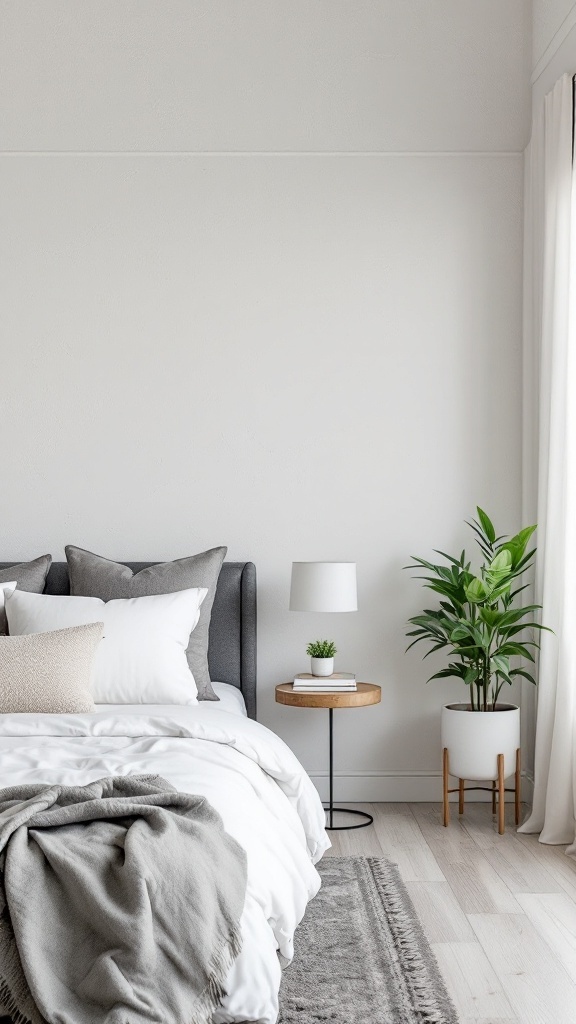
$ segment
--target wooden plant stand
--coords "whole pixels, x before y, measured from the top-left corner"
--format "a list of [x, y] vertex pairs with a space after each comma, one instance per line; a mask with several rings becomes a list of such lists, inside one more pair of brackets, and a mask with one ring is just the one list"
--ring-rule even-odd
[[488, 786], [470, 786], [465, 788], [465, 780], [460, 778], [458, 788], [449, 789], [449, 752], [446, 746], [443, 750], [443, 824], [446, 828], [450, 821], [449, 793], [459, 792], [459, 816], [464, 813], [464, 795], [466, 791], [479, 790], [487, 791], [492, 793], [492, 814], [496, 815], [496, 797], [498, 793], [498, 832], [501, 836], [505, 831], [505, 792], [515, 792], [515, 823], [517, 827], [520, 823], [521, 779], [520, 775], [521, 767], [521, 756], [520, 747], [516, 751], [515, 785], [513, 789], [506, 789], [504, 785], [504, 754], [497, 754], [498, 779], [492, 782], [491, 790]]

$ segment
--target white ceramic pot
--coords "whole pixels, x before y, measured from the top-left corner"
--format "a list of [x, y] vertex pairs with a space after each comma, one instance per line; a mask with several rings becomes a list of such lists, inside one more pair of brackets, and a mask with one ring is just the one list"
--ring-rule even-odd
[[441, 737], [442, 749], [448, 748], [450, 774], [458, 778], [473, 781], [492, 781], [498, 778], [497, 761], [498, 754], [504, 754], [504, 777], [514, 774], [516, 763], [516, 752], [520, 745], [520, 712], [517, 706], [503, 703], [497, 704], [495, 711], [481, 712], [472, 712], [466, 704], [457, 703], [443, 706], [441, 721]]
[[319, 658], [311, 657], [311, 674], [318, 677], [326, 677], [333, 674], [334, 666], [334, 658]]

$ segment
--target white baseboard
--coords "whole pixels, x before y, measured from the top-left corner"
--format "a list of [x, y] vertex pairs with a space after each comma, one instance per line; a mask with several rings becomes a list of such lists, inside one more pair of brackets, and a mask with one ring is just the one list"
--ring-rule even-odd
[[[334, 781], [334, 799], [338, 802], [438, 802], [442, 800], [442, 772], [411, 771], [335, 772]], [[327, 771], [313, 771], [309, 773], [320, 794], [322, 800], [327, 801], [329, 784]], [[522, 800], [531, 803], [533, 791], [533, 780], [531, 774], [522, 772]], [[488, 792], [471, 791], [465, 799], [472, 801], [486, 801], [492, 799]], [[514, 793], [506, 793], [506, 801], [514, 800]], [[457, 793], [453, 793], [450, 800], [457, 800]], [[451, 788], [456, 785], [456, 781], [451, 779]], [[511, 781], [507, 779], [507, 785], [511, 786]]]

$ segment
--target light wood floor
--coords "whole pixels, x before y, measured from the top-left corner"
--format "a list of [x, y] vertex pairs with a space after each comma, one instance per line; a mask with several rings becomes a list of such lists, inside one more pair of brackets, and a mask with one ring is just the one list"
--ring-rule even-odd
[[565, 856], [563, 847], [542, 846], [535, 836], [517, 835], [512, 823], [513, 807], [507, 804], [506, 835], [498, 836], [489, 803], [470, 803], [460, 819], [455, 805], [451, 804], [452, 820], [448, 829], [441, 825], [440, 804], [382, 804], [352, 804], [373, 814], [375, 824], [357, 831], [329, 833], [333, 846], [327, 855], [385, 856], [397, 863], [444, 976], [462, 1023], [507, 1024], [576, 1024], [576, 861]]

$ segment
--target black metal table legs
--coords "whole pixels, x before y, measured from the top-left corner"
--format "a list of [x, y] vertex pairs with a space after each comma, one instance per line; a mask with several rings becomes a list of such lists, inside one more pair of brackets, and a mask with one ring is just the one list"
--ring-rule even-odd
[[[351, 830], [365, 827], [373, 822], [373, 817], [366, 812], [353, 809], [338, 807], [334, 807], [333, 791], [334, 787], [333, 774], [333, 709], [329, 707], [329, 801], [328, 805], [325, 809], [327, 814], [327, 822], [326, 829], [335, 831], [342, 830]], [[340, 814], [342, 813], [352, 815], [364, 819], [357, 824], [339, 825], [334, 824], [334, 814]]]

